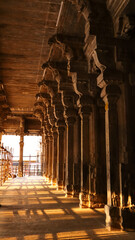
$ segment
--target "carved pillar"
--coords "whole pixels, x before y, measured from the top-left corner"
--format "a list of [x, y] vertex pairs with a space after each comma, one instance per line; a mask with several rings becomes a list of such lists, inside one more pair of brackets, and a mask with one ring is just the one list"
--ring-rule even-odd
[[58, 159], [58, 189], [63, 189], [64, 187], [64, 134], [65, 128], [65, 124], [64, 120], [63, 122], [59, 121], [61, 122], [58, 121], [57, 126], [58, 124], [58, 149], [57, 153]]
[[106, 226], [110, 228], [121, 228], [121, 222], [120, 201], [120, 186], [119, 165], [119, 149], [118, 128], [118, 118], [117, 105], [117, 101], [120, 95], [120, 90], [118, 86], [113, 84], [111, 84], [104, 87], [101, 93], [101, 97], [102, 97], [105, 103], [105, 122], [106, 154], [106, 160], [107, 182], [107, 205], [105, 205], [106, 221]]
[[74, 196], [77, 196], [78, 197], [81, 190], [81, 119], [79, 115], [78, 115], [76, 119], [74, 133]]
[[58, 161], [57, 156], [58, 142], [58, 136], [57, 129], [55, 126], [53, 129], [53, 183], [56, 184], [57, 183], [58, 171]]
[[106, 159], [105, 140], [105, 105], [102, 99], [98, 97], [97, 102], [97, 125], [96, 132], [97, 150], [97, 154], [98, 152], [96, 166], [97, 167], [96, 182], [96, 192], [97, 196], [96, 197], [97, 201], [96, 202], [97, 206], [104, 206], [105, 203], [106, 205], [106, 196], [107, 192], [106, 185]]
[[49, 140], [49, 164], [48, 168], [49, 178], [50, 182], [52, 182], [53, 172], [53, 161], [52, 160], [53, 154], [52, 150], [53, 152], [53, 140], [52, 133], [50, 133]]
[[41, 166], [41, 172], [44, 177], [45, 173], [45, 130], [43, 126], [42, 142], [42, 153]]
[[[81, 105], [80, 108], [81, 126], [81, 191], [79, 196], [80, 200], [80, 207], [90, 207], [90, 194], [91, 190], [90, 187], [91, 185], [90, 180], [91, 182], [90, 175], [90, 150], [89, 152], [90, 146], [90, 134], [89, 136], [90, 131], [89, 120], [91, 112], [91, 108], [89, 104], [87, 105]], [[88, 99], [87, 100], [89, 99], [91, 104], [91, 99], [88, 95], [87, 97], [85, 95], [85, 100]], [[82, 99], [82, 103], [83, 101], [84, 99]], [[88, 101], [87, 102], [88, 104]]]
[[66, 167], [66, 196], [69, 197], [73, 197], [74, 195], [74, 124], [76, 120], [74, 117], [68, 117], [66, 118], [67, 130], [67, 150]]
[[0, 116], [0, 145], [1, 147], [2, 136], [4, 133], [3, 124], [3, 120]]
[[3, 133], [4, 132], [0, 131], [0, 147], [1, 145], [2, 137]]
[[64, 147], [65, 133], [64, 135], [65, 129], [65, 121], [63, 115], [64, 110], [63, 106], [61, 102], [61, 94], [59, 93], [55, 95], [54, 96], [53, 98], [54, 114], [57, 121], [57, 123], [56, 123], [58, 135], [57, 140], [57, 158], [58, 170], [58, 174], [57, 179], [58, 189], [64, 189], [64, 180], [65, 182], [64, 175], [64, 168], [65, 156], [64, 151], [65, 151]]
[[[73, 197], [74, 195], [74, 124], [76, 120], [77, 111], [74, 107], [75, 103], [75, 99], [76, 95], [73, 91], [72, 82], [70, 85], [70, 80], [67, 85], [67, 82], [63, 84], [64, 86], [62, 93], [62, 100], [64, 107], [64, 115], [67, 128], [66, 129], [66, 165], [65, 169], [66, 187], [66, 196], [69, 197]], [[68, 88], [68, 92], [67, 90]]]
[[24, 139], [24, 119], [21, 119], [20, 122], [20, 149], [19, 162], [18, 171], [18, 175], [19, 177], [23, 177], [23, 153]]
[[20, 150], [19, 161], [18, 171], [18, 175], [19, 177], [23, 177], [23, 152], [24, 140], [24, 136], [22, 135], [20, 135], [20, 144], [19, 142], [20, 146]]
[[56, 119], [54, 115], [54, 106], [50, 106], [52, 105], [50, 103], [47, 108], [48, 121], [49, 121], [51, 127], [50, 130], [50, 179], [53, 184], [53, 180], [56, 184], [56, 180], [57, 172], [56, 174], [57, 166], [57, 129], [55, 125], [56, 125]]
[[48, 171], [48, 167], [49, 163], [48, 158], [49, 160], [49, 138], [47, 134], [45, 139], [46, 141], [45, 142], [46, 146], [45, 151], [45, 177], [48, 178], [48, 173], [49, 175]]

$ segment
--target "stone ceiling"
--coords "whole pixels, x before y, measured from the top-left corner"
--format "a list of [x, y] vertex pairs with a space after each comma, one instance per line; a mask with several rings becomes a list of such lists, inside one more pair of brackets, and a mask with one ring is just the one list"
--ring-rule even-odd
[[42, 78], [42, 64], [47, 61], [48, 57], [49, 51], [48, 39], [57, 32], [56, 25], [60, 8], [61, 0], [24, 0], [20, 1], [16, 0], [1, 0], [0, 3], [0, 72], [0, 81], [2, 82], [6, 96], [7, 102], [11, 111], [11, 115], [17, 116], [26, 115], [33, 116], [33, 109], [35, 101], [35, 96], [39, 90], [37, 84]]

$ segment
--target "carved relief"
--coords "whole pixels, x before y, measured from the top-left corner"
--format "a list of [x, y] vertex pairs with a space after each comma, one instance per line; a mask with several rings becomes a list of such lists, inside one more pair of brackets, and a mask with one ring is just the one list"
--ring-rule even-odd
[[132, 38], [130, 37], [134, 36], [135, 30], [135, 16], [133, 15], [123, 15], [123, 16], [119, 18], [119, 26], [118, 33], [117, 33], [119, 37], [126, 38]]

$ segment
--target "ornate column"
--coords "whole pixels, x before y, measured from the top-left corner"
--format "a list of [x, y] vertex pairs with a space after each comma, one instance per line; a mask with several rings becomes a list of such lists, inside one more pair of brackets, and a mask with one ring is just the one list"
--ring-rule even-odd
[[63, 90], [62, 97], [62, 101], [64, 105], [64, 115], [67, 128], [66, 141], [66, 196], [69, 197], [73, 197], [74, 195], [74, 124], [76, 120], [77, 111], [74, 107], [74, 101], [75, 103], [74, 97], [75, 99], [75, 93], [71, 92], [64, 92]]
[[42, 140], [42, 153], [41, 157], [42, 155], [41, 164], [41, 171], [43, 177], [45, 173], [45, 130], [43, 126]]
[[19, 177], [23, 177], [23, 153], [24, 139], [24, 120], [22, 117], [20, 120], [20, 149], [19, 162], [18, 171], [18, 175]]
[[65, 122], [61, 123], [63, 122], [59, 123], [58, 124], [58, 189], [64, 189], [64, 136], [65, 126]]
[[51, 169], [52, 155], [52, 138], [51, 127], [48, 121], [48, 118], [46, 124], [47, 133], [47, 137], [46, 140], [47, 138], [46, 144], [47, 142], [47, 175], [49, 181], [50, 179]]
[[50, 143], [50, 165], [51, 175], [50, 179], [52, 182], [53, 184], [53, 179], [56, 184], [56, 179], [57, 173], [56, 175], [57, 159], [57, 133], [57, 129], [55, 125], [56, 125], [56, 120], [54, 114], [54, 107], [50, 105], [48, 105], [47, 109], [48, 119], [51, 126], [50, 130], [51, 134]]
[[90, 170], [90, 140], [90, 134], [89, 136], [90, 131], [89, 120], [91, 112], [91, 97], [89, 96], [84, 96], [84, 100], [82, 96], [80, 103], [80, 108], [79, 112], [81, 119], [81, 191], [79, 195], [80, 203], [80, 207], [90, 207], [90, 196], [91, 190], [90, 185], [91, 187]]
[[55, 126], [53, 129], [53, 152], [52, 150], [53, 154], [53, 183], [56, 184], [57, 183], [58, 171], [58, 162], [57, 155], [58, 143], [57, 139], [58, 141], [58, 136], [57, 129]]
[[46, 133], [45, 142], [45, 177], [48, 178], [48, 173], [49, 175], [48, 171], [48, 167], [49, 163], [48, 158], [49, 160], [49, 138], [47, 134]]
[[49, 139], [49, 167], [48, 165], [49, 178], [50, 182], [52, 182], [53, 174], [53, 160], [52, 162], [53, 154], [53, 138], [52, 133], [50, 130]]
[[75, 117], [71, 116], [66, 116], [67, 132], [67, 150], [66, 167], [66, 196], [69, 197], [73, 197], [74, 195], [74, 124], [76, 120]]
[[[64, 160], [65, 162], [64, 155], [64, 135], [65, 127], [65, 123], [63, 115], [63, 111], [64, 111], [63, 107], [61, 103], [56, 102], [54, 109], [55, 109], [55, 116], [57, 120], [58, 137], [58, 143], [57, 141], [58, 146], [57, 153], [58, 169], [58, 180], [57, 178], [58, 189], [64, 189]], [[60, 97], [61, 99], [61, 96]]]
[[45, 133], [45, 142], [46, 146], [45, 151], [45, 166], [46, 164], [45, 170], [46, 168], [45, 173], [46, 179], [49, 180], [50, 178], [51, 164], [50, 162], [52, 161], [51, 157], [52, 151], [51, 146], [52, 148], [52, 143], [51, 145], [52, 139], [51, 126], [48, 119], [47, 110], [47, 104], [44, 110], [44, 117]]
[[3, 124], [3, 120], [0, 116], [0, 145], [1, 147], [2, 136], [4, 133]]
[[119, 164], [119, 148], [118, 127], [118, 118], [117, 105], [117, 101], [120, 95], [120, 90], [118, 86], [114, 84], [109, 84], [102, 89], [101, 96], [103, 99], [105, 103], [105, 127], [106, 149], [106, 160], [107, 182], [107, 205], [105, 205], [106, 221], [106, 226], [110, 228], [121, 228], [121, 221], [120, 200], [120, 185]]
[[79, 194], [81, 190], [81, 119], [79, 115], [77, 115], [75, 124], [73, 125], [75, 125], [74, 134], [75, 138], [74, 136], [74, 196], [80, 197], [79, 196]]
[[104, 205], [106, 202], [107, 189], [106, 188], [106, 159], [105, 140], [105, 105], [100, 96], [98, 99], [97, 97], [97, 119], [96, 134], [97, 150], [98, 155], [97, 153], [96, 169], [97, 167], [96, 176], [96, 205], [94, 205], [98, 207], [104, 206]]

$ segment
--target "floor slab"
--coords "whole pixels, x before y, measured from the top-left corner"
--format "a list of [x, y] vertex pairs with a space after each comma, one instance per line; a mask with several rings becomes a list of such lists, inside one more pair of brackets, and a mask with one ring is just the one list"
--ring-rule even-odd
[[88, 239], [92, 240], [97, 239], [97, 240], [102, 239], [110, 240], [114, 239], [123, 240], [135, 240], [135, 232], [113, 231], [109, 232], [105, 227], [105, 215], [103, 209], [79, 209], [79, 200], [76, 198], [65, 198], [64, 191], [58, 191], [55, 186], [52, 186], [44, 180], [46, 179], [42, 177], [25, 177], [21, 178], [9, 179], [4, 185], [0, 187], [0, 203], [3, 205], [0, 209], [0, 240], [42, 240], [46, 239], [51, 240], [51, 239], [56, 240], [65, 240]]

